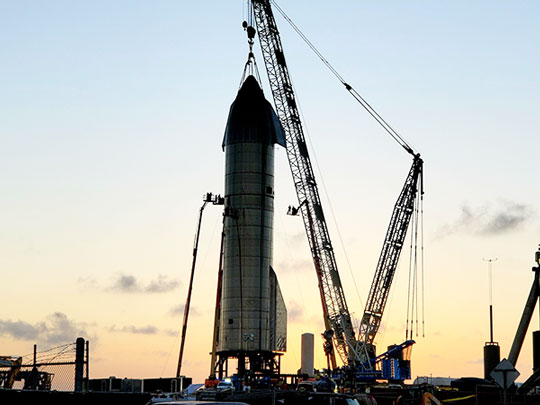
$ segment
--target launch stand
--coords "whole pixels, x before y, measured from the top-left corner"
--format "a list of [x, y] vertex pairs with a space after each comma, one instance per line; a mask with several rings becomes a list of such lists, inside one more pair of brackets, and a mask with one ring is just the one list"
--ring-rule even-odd
[[218, 359], [215, 367], [216, 377], [220, 380], [229, 375], [229, 359], [238, 359], [237, 372], [232, 373], [244, 378], [251, 376], [276, 376], [280, 374], [281, 370], [281, 357], [284, 353], [266, 352], [223, 351], [218, 353]]

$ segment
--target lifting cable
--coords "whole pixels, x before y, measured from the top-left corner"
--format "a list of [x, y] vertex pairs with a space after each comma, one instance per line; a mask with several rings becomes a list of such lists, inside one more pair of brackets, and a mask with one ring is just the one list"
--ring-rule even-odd
[[[423, 179], [421, 179], [421, 183], [420, 202], [416, 198], [411, 231], [410, 258], [409, 263], [409, 277], [406, 326], [406, 338], [413, 337], [414, 326], [416, 326], [416, 336], [418, 336], [420, 328], [419, 323], [419, 319], [421, 315], [421, 322], [422, 336], [425, 337], [425, 330], [424, 269], [423, 204]], [[353, 97], [379, 124], [393, 139], [411, 155], [416, 156], [414, 150], [396, 130], [361, 96], [359, 92], [348, 83], [313, 44], [277, 3], [276, 0], [269, 0], [287, 22], [330, 71], [344, 86]], [[418, 297], [419, 288], [421, 291], [421, 298]], [[420, 252], [418, 252], [418, 244], [420, 241]], [[418, 268], [420, 265], [420, 274], [418, 274]], [[252, 15], [249, 11], [247, 15]]]
[[[339, 226], [326, 185], [324, 178], [311, 137], [309, 133], [309, 129], [305, 123], [304, 128], [306, 134], [306, 138], [309, 142], [310, 146], [317, 169], [319, 178], [321, 179], [321, 183], [330, 209], [335, 227], [338, 234], [342, 250], [348, 266], [349, 273], [352, 279], [360, 306], [363, 314], [365, 306], [360, 294], [348, 255], [345, 246], [340, 230]], [[297, 106], [301, 116], [302, 122], [306, 122], [301, 106], [300, 102], [298, 102], [298, 94], [297, 97]], [[298, 93], [294, 89], [295, 94]]]
[[249, 52], [247, 61], [244, 68], [239, 88], [242, 86], [247, 76], [251, 75], [255, 76], [258, 82], [262, 87], [262, 83], [258, 69], [253, 51], [254, 39], [256, 32], [250, 22], [244, 21], [242, 25], [244, 29], [247, 33], [248, 39]]
[[[422, 335], [425, 336], [424, 269], [423, 223], [423, 189], [420, 196], [420, 201], [415, 201], [415, 212], [413, 216], [413, 225], [411, 231], [411, 247], [409, 269], [409, 279], [407, 311], [406, 330], [406, 336], [410, 335], [412, 340], [414, 327], [416, 324], [416, 335], [419, 336], [419, 314], [421, 318]], [[313, 44], [277, 3], [276, 0], [269, 0], [274, 7], [301, 38], [338, 80], [344, 85], [347, 90], [359, 103], [381, 126], [392, 138], [410, 154], [416, 156], [414, 150], [372, 106], [349, 84], [345, 80], [323, 55]], [[419, 300], [418, 293], [419, 287], [421, 290], [421, 308], [419, 308]], [[420, 242], [420, 254], [418, 254], [418, 242]], [[418, 277], [418, 266], [420, 266], [420, 277]]]
[[[406, 333], [405, 340], [409, 340], [409, 316], [411, 312], [411, 298], [410, 300], [411, 292], [411, 284], [413, 264], [413, 245], [414, 243], [413, 232], [411, 232], [410, 244], [409, 263], [408, 279], [407, 298], [406, 326]], [[414, 226], [414, 210], [413, 212], [413, 228]], [[412, 336], [412, 331], [411, 334]]]
[[[423, 190], [420, 195], [420, 233], [421, 255], [421, 279], [422, 287], [421, 285], [422, 291], [422, 337], [425, 337], [425, 285], [424, 280], [425, 282], [424, 271], [424, 215], [423, 194]], [[420, 180], [423, 182], [423, 176]], [[422, 185], [422, 191], [423, 189], [423, 184]]]
[[425, 338], [425, 299], [424, 276], [423, 218], [423, 194], [421, 193], [420, 198], [415, 201], [412, 221], [410, 245], [409, 272], [407, 299], [406, 330], [406, 340], [413, 339], [413, 334], [418, 337], [421, 333]]
[[345, 81], [345, 80], [322, 54], [311, 42], [280, 7], [275, 0], [269, 0], [283, 17], [301, 38], [327, 67], [338, 80], [344, 85], [347, 90], [361, 105], [381, 126], [392, 138], [410, 154], [414, 156], [415, 154], [413, 149], [377, 112], [352, 86]]

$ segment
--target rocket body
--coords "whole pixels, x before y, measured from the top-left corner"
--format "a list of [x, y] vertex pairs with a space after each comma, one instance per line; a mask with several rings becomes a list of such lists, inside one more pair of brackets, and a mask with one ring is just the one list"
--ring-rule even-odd
[[273, 244], [274, 162], [274, 147], [276, 143], [285, 146], [284, 135], [274, 110], [264, 96], [262, 90], [254, 77], [250, 75], [244, 82], [230, 110], [223, 143], [226, 156], [225, 173], [225, 198], [222, 289], [220, 307], [220, 318], [217, 351], [223, 353], [262, 352], [286, 351], [286, 310], [277, 279], [272, 266]]

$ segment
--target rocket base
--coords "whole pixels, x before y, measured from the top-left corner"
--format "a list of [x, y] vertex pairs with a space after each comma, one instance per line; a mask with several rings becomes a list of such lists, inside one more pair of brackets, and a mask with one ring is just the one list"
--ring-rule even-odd
[[229, 359], [238, 359], [238, 366], [237, 373], [231, 371], [239, 376], [253, 375], [257, 374], [270, 375], [276, 375], [280, 374], [281, 360], [282, 353], [267, 351], [223, 351], [217, 353], [218, 358], [215, 366], [216, 376], [220, 380], [221, 380], [229, 375]]

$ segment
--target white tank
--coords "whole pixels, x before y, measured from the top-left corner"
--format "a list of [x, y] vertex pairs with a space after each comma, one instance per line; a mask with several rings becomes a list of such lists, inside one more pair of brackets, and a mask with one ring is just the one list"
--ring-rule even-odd
[[301, 337], [301, 374], [306, 374], [311, 377], [314, 375], [314, 335], [311, 333], [304, 333]]

